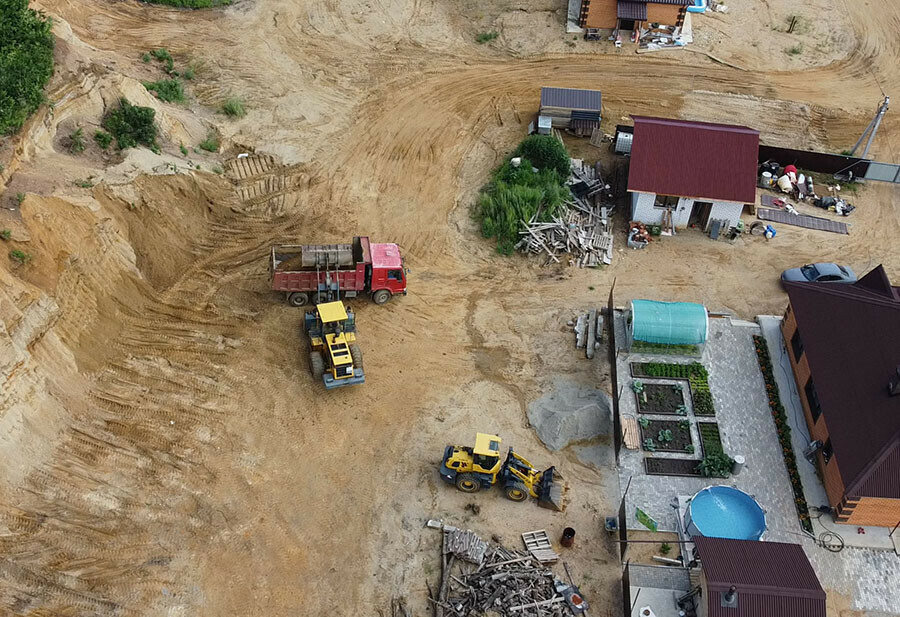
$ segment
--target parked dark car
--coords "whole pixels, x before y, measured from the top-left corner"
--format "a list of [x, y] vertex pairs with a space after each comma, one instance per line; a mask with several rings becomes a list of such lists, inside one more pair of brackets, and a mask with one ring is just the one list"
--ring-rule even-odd
[[798, 268], [786, 269], [782, 274], [780, 279], [784, 282], [850, 283], [856, 282], [857, 278], [854, 272], [848, 266], [842, 266], [832, 263], [817, 263], [815, 264], [808, 264]]

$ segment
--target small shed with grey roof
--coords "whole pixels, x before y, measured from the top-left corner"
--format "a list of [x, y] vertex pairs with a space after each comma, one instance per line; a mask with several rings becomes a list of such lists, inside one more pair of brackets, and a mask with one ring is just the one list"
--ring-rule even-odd
[[539, 116], [549, 118], [553, 128], [568, 129], [579, 135], [590, 135], [595, 128], [599, 128], [602, 108], [602, 98], [600, 90], [592, 90], [551, 87], [542, 87]]

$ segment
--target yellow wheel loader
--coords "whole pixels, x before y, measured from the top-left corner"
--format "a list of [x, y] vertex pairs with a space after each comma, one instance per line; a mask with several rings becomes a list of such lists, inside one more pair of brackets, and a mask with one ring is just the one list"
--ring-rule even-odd
[[477, 433], [474, 447], [446, 446], [440, 470], [441, 477], [445, 482], [455, 485], [459, 491], [474, 493], [500, 483], [507, 498], [520, 503], [530, 496], [537, 499], [540, 506], [558, 511], [565, 510], [565, 494], [568, 489], [558, 471], [553, 466], [542, 472], [537, 470], [525, 459], [509, 448], [505, 461], [501, 463], [500, 452], [501, 437], [489, 434]]
[[355, 315], [344, 307], [340, 300], [316, 305], [315, 310], [305, 313], [304, 328], [309, 338], [310, 350], [310, 369], [314, 378], [322, 380], [327, 390], [339, 387], [365, 383], [365, 376], [362, 366], [362, 353], [356, 342]]

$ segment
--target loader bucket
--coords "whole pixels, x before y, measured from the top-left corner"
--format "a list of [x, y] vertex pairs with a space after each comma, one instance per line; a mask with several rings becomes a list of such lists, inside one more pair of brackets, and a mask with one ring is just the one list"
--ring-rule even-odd
[[539, 506], [561, 512], [565, 510], [566, 505], [565, 500], [568, 487], [564, 482], [561, 475], [556, 471], [555, 467], [551, 467], [543, 472], [538, 492], [538, 502]]

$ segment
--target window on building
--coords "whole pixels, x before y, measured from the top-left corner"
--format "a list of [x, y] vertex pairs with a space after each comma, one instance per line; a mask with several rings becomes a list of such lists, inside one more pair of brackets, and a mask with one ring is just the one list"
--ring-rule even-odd
[[680, 198], [676, 196], [662, 195], [657, 194], [655, 198], [654, 207], [664, 209], [675, 209]]
[[821, 408], [812, 378], [811, 376], [807, 381], [805, 388], [805, 393], [809, 406], [813, 421], [815, 423], [821, 414]]
[[829, 437], [826, 441], [822, 448], [822, 451], [824, 462], [827, 463], [829, 462], [833, 455], [833, 451], [832, 444]]
[[799, 329], [796, 329], [794, 334], [791, 339], [791, 346], [795, 361], [799, 362], [803, 353], [803, 347], [801, 337], [800, 339]]

